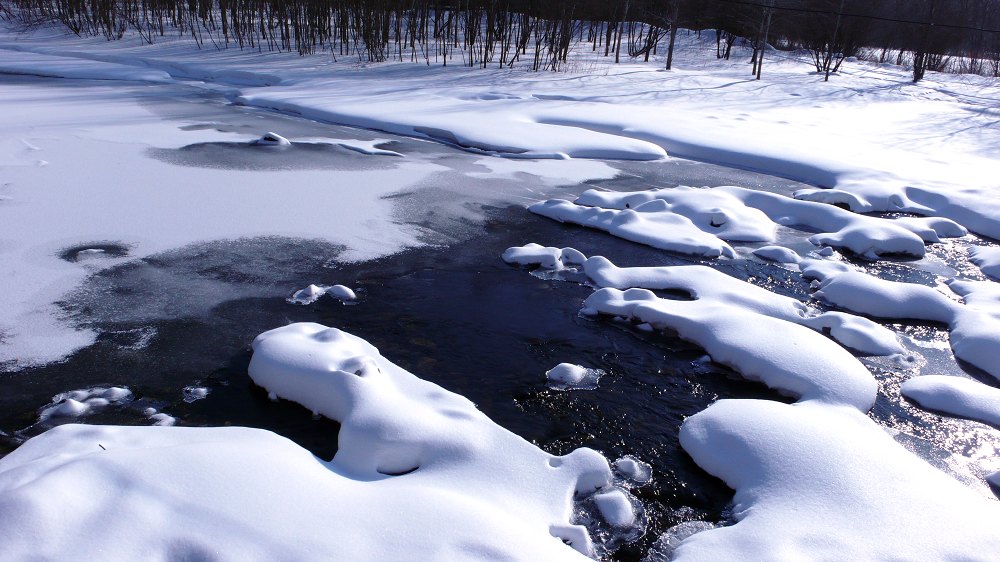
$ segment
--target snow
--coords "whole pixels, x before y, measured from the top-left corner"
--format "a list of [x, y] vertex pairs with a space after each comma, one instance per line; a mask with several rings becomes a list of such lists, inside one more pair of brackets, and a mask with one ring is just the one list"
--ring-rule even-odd
[[1000, 389], [969, 379], [954, 376], [934, 375], [928, 375], [908, 379], [901, 387], [902, 394], [927, 409], [981, 421], [1000, 427]]
[[579, 365], [567, 363], [561, 363], [545, 373], [550, 387], [557, 390], [592, 390], [597, 388], [600, 378], [605, 374], [603, 370], [583, 367]]
[[586, 258], [581, 252], [572, 248], [563, 248], [545, 247], [535, 243], [530, 243], [524, 246], [508, 248], [501, 257], [507, 263], [525, 266], [538, 266], [543, 269], [558, 271], [569, 267], [582, 265]]
[[273, 132], [267, 132], [266, 134], [251, 142], [251, 144], [265, 146], [291, 146], [292, 143], [286, 138]]
[[814, 297], [850, 311], [884, 319], [921, 320], [943, 323], [948, 326], [951, 345], [955, 357], [983, 370], [1000, 380], [1000, 364], [995, 360], [1000, 353], [1000, 286], [993, 282], [949, 281], [947, 287], [958, 297], [962, 297], [965, 303], [960, 303], [934, 288], [918, 284], [885, 280], [850, 268], [841, 262], [817, 260], [803, 260], [800, 264], [804, 277], [820, 280]]
[[134, 396], [129, 389], [121, 387], [93, 387], [60, 393], [53, 397], [51, 403], [40, 409], [38, 423], [44, 422], [54, 417], [61, 418], [78, 418], [102, 409], [112, 404], [117, 405], [129, 402]]
[[649, 202], [634, 209], [616, 210], [582, 206], [564, 200], [554, 199], [535, 204], [529, 207], [530, 212], [562, 222], [575, 224], [605, 231], [621, 238], [660, 249], [703, 257], [735, 256], [735, 252], [730, 246], [713, 235], [702, 231], [690, 220], [683, 216], [670, 212], [657, 202]]
[[796, 252], [787, 248], [780, 246], [765, 246], [752, 251], [753, 255], [765, 260], [771, 261], [783, 264], [797, 264], [800, 258]]
[[[64, 425], [32, 440], [0, 461], [0, 516], [5, 522], [0, 557], [12, 559], [36, 556], [59, 558], [68, 551], [87, 559], [120, 560], [154, 557], [169, 558], [211, 552], [215, 560], [314, 559], [451, 559], [576, 560], [593, 548], [587, 529], [571, 522], [575, 500], [593, 497], [609, 524], [628, 528], [635, 523], [635, 510], [627, 493], [611, 484], [611, 471], [604, 457], [585, 447], [562, 456], [552, 456], [493, 423], [466, 399], [420, 379], [387, 361], [368, 343], [347, 333], [315, 324], [294, 324], [263, 333], [255, 340], [250, 375], [271, 392], [341, 422], [338, 452], [331, 462], [322, 461], [286, 439], [263, 430], [243, 428], [158, 428]], [[79, 540], [92, 534], [95, 514], [100, 513], [101, 532], [115, 541]], [[149, 408], [146, 413], [160, 425], [170, 417]], [[303, 533], [323, 521], [323, 533]]]
[[649, 483], [652, 479], [652, 470], [650, 465], [632, 456], [626, 456], [619, 459], [613, 463], [614, 470], [619, 474], [630, 481], [640, 486]]
[[788, 196], [733, 186], [700, 189], [686, 186], [631, 192], [586, 191], [575, 201], [551, 200], [528, 207], [532, 212], [560, 221], [600, 229], [625, 239], [680, 253], [706, 257], [735, 256], [733, 249], [724, 242], [774, 242], [777, 225], [800, 226], [821, 231], [808, 239], [813, 244], [845, 249], [876, 260], [879, 256], [897, 254], [920, 257], [925, 254], [925, 243], [939, 242], [941, 236], [958, 237], [965, 235], [966, 230], [951, 220], [936, 218], [904, 218], [893, 220], [853, 213], [828, 204], [797, 200]]
[[292, 304], [305, 305], [314, 303], [324, 295], [328, 295], [340, 301], [345, 303], [357, 300], [357, 294], [351, 289], [343, 285], [334, 285], [330, 286], [311, 284], [305, 288], [294, 292], [286, 301]]
[[856, 409], [812, 402], [789, 405], [763, 400], [722, 400], [686, 420], [679, 433], [682, 446], [702, 468], [725, 481], [736, 492], [732, 511], [737, 524], [699, 532], [684, 540], [673, 555], [679, 561], [755, 559], [873, 559], [949, 559], [988, 560], [1000, 547], [1000, 533], [994, 523], [1000, 512], [1000, 504], [948, 476], [905, 449], [873, 421]]
[[1000, 247], [993, 247], [977, 246], [972, 248], [970, 261], [979, 266], [984, 274], [996, 280], [1000, 280]]
[[[41, 365], [94, 342], [97, 334], [65, 325], [56, 302], [95, 271], [199, 242], [259, 236], [318, 238], [347, 247], [343, 260], [375, 259], [426, 242], [425, 231], [400, 219], [388, 196], [424, 188], [445, 166], [382, 148], [384, 140], [337, 140], [340, 146], [375, 157], [386, 167], [362, 171], [287, 170], [271, 173], [182, 167], [149, 159], [146, 151], [217, 142], [249, 144], [264, 131], [225, 132], [180, 119], [169, 122], [153, 109], [174, 96], [222, 93], [239, 104], [444, 143], [474, 154], [467, 177], [516, 180], [532, 173], [548, 185], [619, 176], [606, 162], [576, 162], [580, 158], [629, 159], [636, 168], [668, 165], [671, 154], [776, 174], [817, 185], [788, 196], [737, 187], [681, 187], [623, 194], [595, 191], [531, 205], [538, 214], [689, 256], [738, 258], [736, 242], [770, 244], [751, 252], [759, 258], [797, 266], [816, 283], [815, 299], [866, 316], [947, 324], [954, 356], [1000, 379], [1000, 284], [952, 280], [938, 288], [875, 278], [842, 261], [806, 259], [774, 243], [791, 226], [810, 231], [815, 255], [834, 257], [833, 247], [873, 260], [892, 255], [922, 258], [928, 245], [972, 231], [1000, 240], [1000, 128], [993, 126], [1000, 85], [985, 78], [936, 75], [911, 85], [905, 70], [849, 61], [831, 82], [822, 82], [796, 54], [769, 53], [763, 81], [748, 80], [744, 61], [715, 61], [709, 41], [683, 31], [673, 72], [637, 62], [599, 68], [587, 52], [574, 52], [567, 72], [554, 76], [507, 69], [482, 71], [391, 63], [369, 66], [292, 54], [198, 50], [189, 42], [164, 37], [156, 46], [82, 38], [46, 28], [26, 34], [0, 33], [0, 72], [65, 78], [72, 88], [26, 79], [1, 84], [0, 251], [5, 266], [0, 282], [0, 364]], [[314, 324], [293, 324], [258, 336], [250, 374], [274, 398], [289, 399], [341, 423], [338, 455], [328, 463], [270, 432], [241, 428], [60, 426], [0, 459], [0, 558], [162, 559], [577, 559], [599, 551], [586, 528], [574, 523], [575, 501], [591, 500], [609, 526], [639, 526], [636, 506], [599, 453], [584, 448], [556, 458], [495, 425], [466, 400], [397, 368], [361, 339]], [[670, 330], [704, 348], [713, 360], [800, 400], [794, 405], [758, 400], [723, 400], [684, 421], [680, 442], [697, 464], [735, 489], [733, 526], [687, 521], [665, 533], [653, 551], [678, 560], [785, 559], [983, 559], [1000, 550], [999, 505], [913, 456], [865, 414], [875, 401], [877, 381], [853, 354], [892, 355], [905, 352], [892, 331], [862, 316], [818, 310], [703, 266], [620, 268], [604, 257], [534, 244], [504, 252], [505, 262], [578, 275], [599, 288], [584, 304], [584, 313], [628, 318], [641, 329]], [[908, 379], [901, 392], [929, 408], [996, 424], [996, 388], [960, 378], [921, 377]], [[40, 415], [79, 416], [129, 397], [84, 389], [57, 396]], [[356, 298], [348, 287], [309, 285], [291, 299]], [[981, 245], [970, 258], [996, 279], [997, 249]], [[640, 482], [641, 462], [621, 459], [614, 471]], [[168, 413], [149, 407], [143, 413], [157, 426], [177, 423]], [[923, 215], [889, 219], [859, 214], [879, 211]], [[661, 299], [652, 290], [677, 290], [690, 300]], [[204, 397], [209, 389], [193, 385], [183, 396]], [[126, 249], [122, 255], [104, 251], [98, 240]], [[69, 248], [82, 248], [73, 260], [58, 257]], [[277, 145], [291, 141], [267, 132]]]

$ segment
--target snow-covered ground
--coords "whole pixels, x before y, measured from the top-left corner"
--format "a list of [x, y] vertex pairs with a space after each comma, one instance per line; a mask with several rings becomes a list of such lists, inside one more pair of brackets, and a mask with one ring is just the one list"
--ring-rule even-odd
[[[905, 69], [850, 61], [827, 83], [796, 54], [770, 52], [762, 81], [751, 80], [745, 60], [717, 61], [709, 39], [684, 33], [675, 71], [662, 71], [659, 63], [609, 65], [581, 45], [563, 74], [429, 67], [405, 63], [362, 65], [325, 56], [195, 49], [190, 41], [166, 38], [154, 46], [74, 37], [54, 28], [28, 33], [0, 32], [0, 261], [0, 363], [7, 371], [58, 360], [96, 341], [97, 333], [74, 326], [57, 303], [94, 272], [200, 242], [258, 237], [322, 240], [343, 247], [342, 261], [368, 260], [434, 241], [432, 229], [401, 218], [393, 195], [435, 188], [441, 173], [459, 174], [471, 187], [454, 190], [448, 216], [476, 221], [465, 202], [525, 203], [534, 213], [658, 248], [715, 261], [757, 260], [816, 282], [807, 303], [728, 276], [707, 265], [618, 267], [610, 258], [536, 244], [509, 249], [502, 259], [597, 288], [582, 306], [585, 316], [623, 318], [649, 332], [669, 332], [705, 350], [711, 360], [798, 400], [793, 405], [764, 400], [722, 400], [684, 422], [680, 442], [697, 464], [736, 490], [730, 525], [675, 528], [660, 540], [677, 559], [988, 558], [1000, 549], [1000, 504], [986, 492], [986, 473], [1000, 469], [1000, 456], [984, 454], [967, 486], [904, 448], [866, 414], [880, 396], [879, 380], [857, 354], [904, 365], [915, 361], [909, 339], [872, 318], [947, 325], [954, 356], [1000, 379], [1000, 287], [977, 272], [995, 277], [998, 256], [990, 240], [946, 263], [929, 250], [946, 238], [1000, 237], [1000, 84], [989, 78], [933, 74], [913, 85]], [[280, 557], [374, 559], [571, 559], [602, 552], [578, 514], [581, 504], [595, 506], [600, 523], [626, 534], [642, 528], [642, 507], [600, 454], [589, 449], [553, 456], [494, 424], [467, 400], [409, 374], [358, 337], [313, 324], [293, 324], [258, 336], [249, 375], [262, 388], [342, 423], [337, 458], [325, 463], [273, 433], [239, 428], [130, 428], [67, 426], [33, 439], [0, 461], [0, 557], [276, 559]], [[615, 178], [621, 159], [634, 172], [665, 166], [675, 156], [766, 172], [814, 185], [794, 194], [715, 185], [616, 193], [585, 189], [582, 182]], [[927, 408], [997, 424], [996, 389], [971, 379], [923, 377], [903, 385], [902, 394]], [[131, 398], [130, 390], [97, 387], [57, 394], [43, 415], [77, 416]], [[225, 97], [243, 108], [240, 124], [204, 122], [174, 101]], [[864, 266], [903, 256], [919, 271], [938, 274], [938, 287], [881, 279]], [[388, 145], [381, 136], [398, 135], [458, 147], [470, 153], [459, 163]], [[354, 302], [352, 288], [305, 279], [280, 298], [307, 305], [324, 295]], [[335, 173], [282, 162], [298, 152], [342, 150], [356, 159]], [[261, 109], [317, 121], [291, 132], [252, 126]], [[566, 389], [598, 371], [563, 363], [547, 376]], [[275, 162], [266, 169], [244, 169], [212, 158], [246, 158], [247, 152]], [[641, 461], [622, 459], [614, 470], [644, 484]], [[577, 200], [547, 200], [549, 191], [565, 185]], [[175, 418], [151, 408], [149, 420], [168, 426]], [[328, 123], [370, 129], [322, 134]], [[206, 398], [209, 389], [191, 386], [184, 397]], [[486, 194], [499, 178], [515, 187]]]

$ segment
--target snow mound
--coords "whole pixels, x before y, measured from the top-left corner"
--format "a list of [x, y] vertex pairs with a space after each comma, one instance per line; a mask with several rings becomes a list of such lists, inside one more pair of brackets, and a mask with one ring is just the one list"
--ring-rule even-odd
[[550, 388], [557, 390], [592, 390], [597, 388], [600, 378], [606, 373], [600, 369], [587, 368], [579, 365], [567, 363], [560, 363], [560, 364], [546, 372], [546, 377], [549, 383]]
[[[939, 236], [937, 232], [922, 225], [904, 221], [893, 220], [857, 214], [832, 205], [808, 201], [803, 201], [782, 195], [733, 186], [724, 186], [717, 189], [727, 192], [749, 206], [760, 210], [777, 223], [787, 226], [802, 226], [821, 231], [808, 239], [814, 244], [846, 249], [856, 254], [875, 259], [886, 254], [898, 254], [921, 257], [925, 254], [924, 242], [939, 242]], [[951, 231], [943, 228], [942, 233]]]
[[574, 203], [556, 199], [529, 206], [532, 212], [560, 221], [603, 230], [621, 238], [680, 253], [707, 257], [734, 256], [732, 249], [723, 241], [774, 242], [777, 225], [805, 227], [821, 231], [808, 239], [815, 245], [840, 248], [874, 259], [884, 255], [905, 255], [921, 257], [925, 254], [925, 243], [939, 242], [941, 236], [963, 236], [966, 230], [951, 220], [910, 218], [893, 220], [857, 214], [828, 204], [799, 200], [782, 195], [732, 186], [702, 188], [680, 187], [631, 192], [585, 191]]
[[529, 209], [533, 213], [565, 223], [575, 224], [604, 231], [623, 239], [657, 248], [682, 254], [713, 258], [722, 256], [735, 257], [735, 251], [726, 243], [714, 235], [701, 230], [688, 218], [670, 211], [662, 201], [652, 201], [632, 209], [620, 210], [581, 206], [564, 200], [554, 199], [530, 205]]
[[673, 555], [678, 546], [686, 539], [700, 532], [714, 529], [716, 525], [704, 521], [694, 520], [680, 523], [671, 527], [657, 538], [643, 562], [668, 562], [673, 560]]
[[837, 312], [816, 313], [795, 299], [776, 294], [747, 282], [739, 280], [706, 266], [674, 266], [619, 268], [602, 256], [595, 256], [584, 262], [583, 271], [599, 287], [623, 289], [632, 288], [679, 291], [696, 299], [715, 302], [720, 307], [733, 307], [752, 314], [765, 315], [777, 319], [805, 326], [817, 331], [829, 330], [831, 338], [864, 354], [885, 355], [900, 353], [904, 350], [892, 331], [870, 320]]
[[535, 243], [530, 243], [524, 246], [508, 248], [501, 256], [506, 263], [524, 266], [537, 266], [543, 269], [557, 271], [570, 267], [582, 265], [586, 258], [582, 253], [572, 248], [563, 248], [545, 247]]
[[[468, 400], [418, 378], [387, 361], [367, 342], [338, 330], [314, 324], [292, 324], [257, 336], [249, 372], [253, 380], [278, 396], [294, 400], [341, 423], [338, 453], [326, 463], [288, 440], [266, 431], [246, 428], [110, 427], [63, 425], [29, 441], [0, 461], [0, 518], [7, 522], [0, 531], [0, 558], [76, 558], [110, 560], [206, 558], [219, 561], [297, 559], [384, 560], [422, 559], [582, 560], [596, 548], [586, 527], [574, 523], [574, 498], [606, 504], [607, 525], [629, 525], [628, 513], [619, 497], [628, 495], [612, 485], [609, 464], [598, 452], [583, 448], [562, 456], [552, 456], [491, 422]], [[114, 541], [79, 540], [93, 535], [98, 518], [102, 535], [115, 537]]]
[[129, 389], [122, 387], [93, 387], [91, 388], [70, 391], [58, 394], [53, 397], [51, 403], [40, 409], [39, 416], [39, 423], [52, 418], [67, 418], [84, 416], [109, 406], [125, 404], [133, 399], [133, 394]]
[[254, 145], [267, 146], [291, 146], [292, 143], [286, 138], [273, 132], [268, 132], [250, 143]]
[[206, 398], [211, 391], [206, 387], [195, 385], [187, 386], [182, 389], [183, 400], [188, 403], [191, 403]]
[[943, 293], [931, 287], [917, 284], [884, 280], [862, 272], [854, 270], [842, 263], [822, 260], [801, 260], [800, 265], [804, 277], [819, 280], [814, 296], [836, 306], [855, 312], [886, 319], [921, 320], [948, 324], [951, 347], [956, 357], [985, 371], [1000, 380], [1000, 364], [996, 359], [1000, 354], [1000, 286], [992, 282], [951, 281], [947, 284], [951, 291], [965, 300], [964, 305], [951, 299]]
[[615, 472], [632, 483], [641, 486], [649, 483], [652, 479], [652, 469], [649, 464], [632, 456], [624, 456], [613, 463], [613, 467]]
[[589, 190], [583, 193], [576, 199], [575, 204], [579, 205], [617, 209], [636, 209], [652, 201], [661, 201], [666, 204], [659, 208], [686, 217], [704, 232], [713, 234], [726, 241], [757, 242], [769, 242], [775, 239], [776, 226], [762, 211], [747, 206], [731, 194], [714, 189], [679, 186], [677, 188], [624, 193]]
[[1000, 531], [995, 524], [1000, 512], [999, 503], [966, 486], [911, 454], [875, 423], [856, 409], [817, 403], [784, 404], [760, 400], [722, 400], [683, 422], [680, 435], [681, 445], [703, 469], [725, 481], [735, 492], [733, 510], [736, 525], [701, 531], [685, 539], [674, 552], [674, 561], [697, 561], [786, 559], [791, 560], [991, 560], [1000, 549]]
[[312, 304], [325, 295], [328, 295], [345, 303], [358, 300], [356, 294], [352, 289], [343, 285], [334, 285], [330, 286], [311, 284], [303, 289], [295, 291], [292, 296], [286, 299], [290, 304], [305, 305]]
[[978, 266], [984, 274], [994, 279], [1000, 280], [1000, 247], [991, 247], [977, 246], [972, 248], [970, 255], [972, 263]]
[[754, 250], [752, 254], [762, 259], [784, 264], [797, 264], [800, 259], [799, 255], [791, 249], [779, 246], [767, 246]]
[[957, 416], [977, 420], [1000, 428], [1000, 389], [986, 385], [977, 381], [953, 376], [935, 375], [928, 375], [912, 378], [904, 382], [901, 388], [902, 394], [925, 408]]
[[714, 361], [732, 368], [748, 379], [760, 381], [772, 388], [802, 399], [848, 405], [866, 412], [874, 403], [878, 385], [869, 371], [851, 354], [819, 333], [797, 324], [755, 312], [710, 298], [685, 301], [660, 299], [650, 291], [643, 289], [620, 290], [605, 288], [594, 293], [584, 302], [584, 311], [621, 317], [649, 324], [657, 330], [670, 329], [676, 331], [679, 337], [703, 347]]

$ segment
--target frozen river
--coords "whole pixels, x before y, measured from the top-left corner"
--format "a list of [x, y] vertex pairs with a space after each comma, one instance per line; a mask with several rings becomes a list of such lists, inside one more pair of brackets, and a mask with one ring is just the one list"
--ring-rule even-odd
[[[10, 363], [0, 378], [0, 454], [7, 454], [28, 438], [74, 418], [54, 416], [39, 422], [39, 413], [58, 393], [95, 387], [127, 386], [135, 399], [84, 416], [85, 423], [148, 425], [150, 407], [186, 426], [237, 425], [264, 428], [290, 438], [325, 460], [334, 456], [338, 425], [288, 401], [273, 401], [247, 377], [251, 340], [263, 331], [293, 322], [315, 322], [343, 329], [374, 344], [385, 357], [418, 376], [472, 400], [489, 418], [549, 452], [563, 454], [585, 445], [615, 459], [628, 454], [653, 465], [653, 484], [635, 490], [649, 520], [645, 537], [618, 550], [615, 560], [641, 560], [660, 532], [684, 520], [727, 521], [732, 490], [700, 469], [679, 446], [677, 434], [683, 420], [722, 398], [761, 398], [792, 402], [762, 384], [746, 381], [727, 368], [704, 359], [705, 351], [672, 335], [646, 332], [629, 323], [581, 317], [578, 310], [593, 288], [573, 282], [540, 278], [499, 259], [506, 248], [534, 242], [608, 257], [621, 267], [702, 263], [777, 293], [808, 301], [809, 285], [798, 272], [746, 256], [731, 260], [703, 260], [679, 256], [531, 214], [524, 205], [551, 197], [571, 198], [592, 187], [624, 191], [655, 187], [735, 185], [786, 194], [804, 186], [772, 176], [679, 159], [657, 162], [585, 161], [576, 163], [504, 160], [426, 141], [324, 124], [230, 104], [224, 95], [164, 85], [119, 88], [178, 131], [260, 134], [270, 130], [299, 141], [289, 147], [252, 146], [242, 141], [207, 140], [172, 148], [144, 148], [151, 173], [203, 169], [264, 175], [305, 208], [314, 205], [289, 173], [309, 171], [350, 194], [353, 175], [396, 172], [410, 165], [433, 167], [433, 171], [409, 187], [379, 197], [391, 206], [391, 227], [411, 237], [402, 250], [374, 259], [359, 259], [349, 244], [318, 232], [311, 238], [274, 234], [195, 242], [134, 257], [132, 239], [66, 240], [52, 258], [89, 267], [82, 281], [56, 300], [62, 323], [95, 333], [97, 340], [60, 361], [28, 366]], [[919, 409], [899, 396], [899, 384], [914, 374], [966, 374], [986, 380], [986, 375], [953, 359], [944, 326], [926, 323], [892, 324], [913, 360], [862, 358], [881, 384], [876, 405], [869, 415], [925, 459], [968, 482], [976, 481], [972, 463], [992, 454], [1000, 432], [981, 424], [939, 416]], [[967, 246], [984, 242], [973, 235], [932, 245], [923, 260], [850, 261], [878, 277], [935, 286], [941, 277], [981, 278], [962, 261]], [[596, 390], [558, 391], [546, 386], [545, 372], [563, 361], [605, 370]], [[288, 303], [291, 293], [310, 284], [344, 284], [357, 292], [358, 300], [348, 305], [327, 297], [306, 306]], [[804, 253], [811, 248], [803, 231], [781, 227], [778, 243]], [[60, 87], [44, 79], [2, 77], [8, 88]], [[144, 182], [142, 165], [111, 181]], [[258, 203], [250, 196], [226, 203], [233, 211]], [[364, 236], [378, 237], [379, 224]]]

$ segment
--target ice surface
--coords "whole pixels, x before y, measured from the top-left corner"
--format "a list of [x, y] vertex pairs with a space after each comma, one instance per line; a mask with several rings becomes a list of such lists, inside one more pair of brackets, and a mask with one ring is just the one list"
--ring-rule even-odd
[[953, 415], [978, 420], [1000, 428], [1000, 390], [977, 381], [955, 376], [927, 375], [912, 378], [903, 383], [901, 390], [902, 394], [925, 408]]

